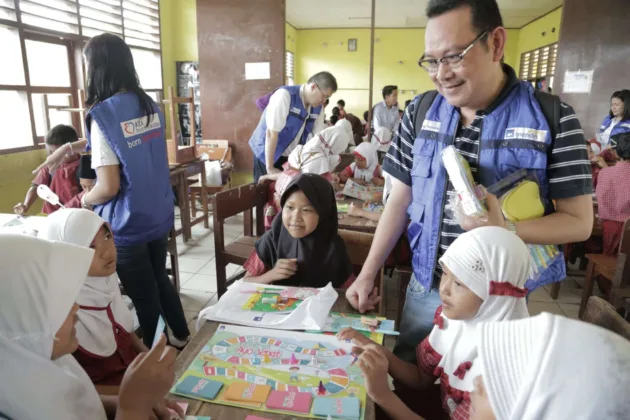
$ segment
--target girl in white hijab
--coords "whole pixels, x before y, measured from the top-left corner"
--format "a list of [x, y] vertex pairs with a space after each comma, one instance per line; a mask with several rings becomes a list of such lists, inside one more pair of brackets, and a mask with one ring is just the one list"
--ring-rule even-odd
[[265, 226], [266, 230], [270, 229], [274, 218], [280, 209], [280, 199], [286, 188], [300, 173], [310, 173], [320, 175], [332, 183], [335, 182], [333, 172], [340, 161], [339, 155], [345, 151], [353, 135], [351, 125], [347, 120], [340, 120], [335, 126], [324, 129], [312, 138], [304, 145], [298, 145], [291, 153], [283, 172], [266, 175], [260, 178], [259, 184], [272, 181], [269, 185], [269, 198], [265, 210]]
[[476, 337], [482, 374], [475, 379], [476, 388], [471, 397], [475, 420], [574, 420], [578, 419], [619, 420], [630, 418], [630, 400], [627, 393], [630, 388], [630, 342], [622, 337], [600, 327], [548, 313], [544, 313], [535, 317], [517, 321], [482, 324]]
[[85, 281], [76, 300], [80, 307], [76, 329], [79, 347], [74, 356], [91, 378], [100, 394], [117, 395], [119, 386], [126, 370], [138, 354], [149, 350], [133, 332], [134, 322], [133, 316], [121, 296], [118, 277], [116, 273], [116, 250], [111, 232], [106, 222], [96, 214], [84, 209], [62, 209], [48, 216], [44, 229], [39, 232], [39, 236], [45, 239], [73, 244], [81, 247], [94, 249], [95, 253]]
[[[524, 318], [528, 316], [524, 285], [530, 274], [530, 261], [528, 249], [519, 237], [505, 229], [497, 227], [481, 227], [460, 235], [439, 260], [444, 272], [440, 284], [440, 295], [443, 305], [438, 308], [434, 320], [435, 326], [430, 335], [417, 346], [418, 368], [381, 349], [370, 346], [367, 364], [359, 364], [366, 375], [369, 390], [371, 381], [383, 381], [373, 372], [379, 371], [372, 361], [384, 357], [389, 361], [389, 372], [393, 378], [417, 390], [431, 385], [439, 378], [442, 397], [442, 406], [451, 419], [469, 419], [470, 395], [474, 388], [473, 379], [482, 371], [477, 359], [477, 347], [476, 342], [480, 323]], [[401, 403], [397, 396], [384, 391], [385, 395], [377, 395], [373, 397], [392, 418], [406, 419], [413, 415], [412, 411]], [[410, 406], [415, 401], [405, 401]], [[349, 338], [357, 339], [355, 333]], [[359, 338], [361, 344], [367, 343]]]
[[363, 142], [354, 150], [355, 162], [350, 165], [340, 173], [340, 178], [342, 182], [345, 182], [351, 178], [356, 182], [363, 184], [373, 184], [379, 186], [383, 186], [384, 182], [381, 167], [378, 162], [378, 156], [376, 147], [372, 143]]

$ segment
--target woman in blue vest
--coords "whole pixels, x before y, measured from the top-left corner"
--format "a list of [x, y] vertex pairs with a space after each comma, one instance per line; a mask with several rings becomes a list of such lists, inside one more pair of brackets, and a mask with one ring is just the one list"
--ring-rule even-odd
[[601, 149], [600, 152], [612, 145], [610, 141], [611, 137], [619, 133], [623, 133], [630, 132], [630, 90], [621, 90], [613, 93], [610, 102], [610, 111], [608, 116], [606, 116], [601, 125], [598, 137], [598, 140], [601, 145]]
[[133, 301], [143, 333], [145, 345], [151, 346], [159, 316], [163, 316], [172, 332], [171, 344], [177, 347], [184, 347], [190, 335], [180, 300], [166, 273], [166, 263], [168, 235], [174, 221], [174, 200], [170, 182], [166, 143], [164, 118], [157, 105], [140, 86], [130, 49], [123, 40], [113, 34], [103, 34], [90, 39], [84, 50], [87, 73], [87, 105], [89, 109], [86, 116], [88, 140], [80, 141], [51, 155], [43, 165], [54, 166], [60, 156], [86, 146], [92, 150], [92, 167], [97, 171], [97, 185], [80, 200], [84, 208], [92, 209], [110, 224], [117, 250], [117, 258], [109, 263], [116, 264], [117, 273], [126, 292]]

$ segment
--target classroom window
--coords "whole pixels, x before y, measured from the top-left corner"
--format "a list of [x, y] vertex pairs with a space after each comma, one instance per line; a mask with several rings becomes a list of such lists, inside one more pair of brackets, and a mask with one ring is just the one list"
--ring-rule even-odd
[[521, 55], [521, 60], [519, 74], [521, 80], [535, 81], [536, 79], [552, 77], [555, 73], [556, 64], [558, 49], [558, 44], [556, 43], [526, 52]]
[[36, 133], [37, 137], [43, 138], [48, 131], [55, 126], [61, 124], [68, 125], [72, 125], [72, 116], [70, 112], [62, 111], [58, 109], [63, 108], [67, 108], [71, 106], [71, 94], [32, 94], [32, 99]]
[[0, 26], [0, 46], [2, 44], [3, 62], [0, 66], [0, 84], [5, 85], [25, 85], [25, 79], [19, 34], [18, 29]]
[[68, 62], [68, 49], [66, 45], [35, 41], [27, 38], [25, 45], [31, 85], [37, 86], [71, 87], [69, 63]]
[[286, 82], [288, 86], [291, 86], [295, 84], [294, 77], [295, 77], [294, 72], [294, 53], [290, 51], [286, 51]]
[[144, 89], [161, 89], [162, 85], [161, 56], [159, 52], [150, 51], [131, 48], [132, 53], [134, 60], [134, 64], [141, 84]]
[[26, 92], [17, 91], [3, 90], [0, 94], [0, 148], [5, 149], [10, 149], [33, 146], [33, 134], [31, 130], [31, 122]]

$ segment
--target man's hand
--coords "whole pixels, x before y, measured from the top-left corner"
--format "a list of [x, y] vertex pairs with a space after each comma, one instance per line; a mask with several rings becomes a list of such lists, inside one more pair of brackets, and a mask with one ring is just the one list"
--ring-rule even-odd
[[373, 280], [365, 280], [362, 272], [352, 285], [346, 290], [346, 297], [353, 308], [357, 310], [361, 313], [374, 310], [377, 306], [381, 299], [376, 288], [373, 285]]
[[499, 200], [496, 196], [486, 192], [485, 195], [485, 202], [488, 212], [486, 216], [482, 218], [465, 217], [461, 224], [461, 228], [467, 231], [473, 230], [478, 227], [487, 226], [495, 226], [507, 228], [507, 223], [504, 217]]
[[268, 273], [274, 281], [284, 280], [289, 278], [295, 275], [297, 271], [297, 259], [279, 259], [276, 263], [275, 267]]
[[273, 166], [266, 168], [268, 174], [273, 174], [282, 172], [282, 171]]
[[387, 357], [384, 351], [380, 346], [374, 344], [365, 346], [362, 352], [358, 359], [358, 364], [365, 377], [366, 383], [366, 389], [369, 396], [372, 400], [378, 403], [392, 395], [392, 391], [389, 387], [388, 380], [388, 368], [389, 366]]

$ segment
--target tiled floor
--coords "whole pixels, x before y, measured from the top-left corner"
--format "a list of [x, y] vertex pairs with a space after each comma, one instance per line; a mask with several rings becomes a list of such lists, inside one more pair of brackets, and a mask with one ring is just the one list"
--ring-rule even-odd
[[[192, 332], [196, 332], [196, 318], [201, 309], [217, 302], [216, 289], [216, 273], [213, 229], [207, 230], [200, 224], [192, 228], [193, 239], [184, 245], [181, 235], [177, 238], [179, 258], [182, 304]], [[543, 312], [558, 314], [577, 319], [582, 289], [581, 285], [584, 280], [584, 273], [571, 269], [569, 277], [562, 282], [559, 298], [555, 301], [551, 298], [549, 286], [534, 291], [529, 298], [528, 308], [531, 316]], [[395, 319], [398, 299], [398, 283], [396, 278], [385, 278], [386, 294], [385, 303], [386, 315], [388, 319]], [[242, 235], [242, 217], [238, 216], [227, 221], [224, 227], [227, 244]], [[231, 264], [226, 268], [228, 277], [242, 268]]]

